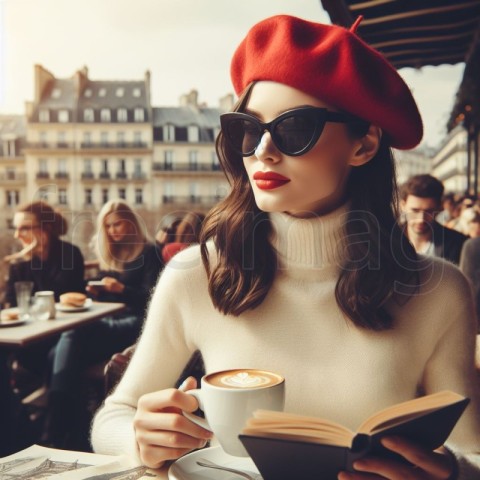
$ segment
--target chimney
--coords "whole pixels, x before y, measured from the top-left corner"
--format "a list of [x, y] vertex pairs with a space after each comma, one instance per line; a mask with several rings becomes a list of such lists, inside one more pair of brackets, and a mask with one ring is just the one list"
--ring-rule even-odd
[[232, 111], [234, 104], [234, 97], [232, 93], [230, 93], [220, 98], [219, 102], [219, 106], [221, 110], [225, 112], [230, 111]]
[[190, 93], [182, 95], [179, 100], [180, 106], [189, 106], [193, 107], [198, 108], [198, 91], [194, 89], [193, 88], [190, 92]]

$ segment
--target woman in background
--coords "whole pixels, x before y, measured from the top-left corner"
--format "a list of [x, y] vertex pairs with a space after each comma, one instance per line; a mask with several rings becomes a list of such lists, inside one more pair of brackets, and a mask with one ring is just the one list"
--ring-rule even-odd
[[60, 237], [66, 234], [68, 227], [66, 219], [45, 202], [37, 201], [18, 208], [14, 216], [13, 223], [15, 231], [15, 237], [21, 244], [23, 250], [8, 256], [3, 260], [10, 262], [5, 298], [6, 306], [16, 306], [14, 283], [18, 281], [33, 281], [33, 292], [44, 290], [50, 290], [54, 292], [57, 302], [60, 295], [66, 292], [84, 292], [85, 288], [84, 279], [84, 260], [80, 249], [68, 242], [61, 240]]
[[162, 265], [155, 245], [149, 240], [143, 220], [123, 200], [111, 200], [104, 205], [98, 215], [95, 245], [100, 268], [98, 279], [102, 285], [88, 285], [87, 290], [96, 301], [125, 303], [126, 309], [120, 314], [104, 318], [97, 322], [82, 328], [63, 333], [56, 347], [51, 384], [51, 408], [48, 425], [48, 441], [58, 447], [68, 444], [67, 434], [73, 431], [73, 419], [78, 416], [74, 411], [80, 407], [77, 403], [80, 373], [88, 366], [110, 358], [115, 353], [121, 351], [135, 342], [141, 330], [147, 304], [151, 290], [155, 284]]

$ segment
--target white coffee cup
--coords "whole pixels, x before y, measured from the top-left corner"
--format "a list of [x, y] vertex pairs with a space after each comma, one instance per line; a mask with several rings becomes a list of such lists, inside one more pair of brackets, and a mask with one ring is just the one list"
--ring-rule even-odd
[[56, 309], [55, 304], [54, 291], [38, 291], [35, 293], [35, 297], [37, 301], [42, 301], [46, 303], [48, 303], [49, 314], [48, 319], [55, 319], [56, 317]]
[[204, 376], [201, 381], [201, 388], [185, 392], [196, 398], [199, 404], [199, 408], [205, 413], [205, 419], [187, 412], [183, 412], [185, 417], [206, 429], [212, 431], [225, 452], [231, 455], [243, 457], [248, 455], [238, 436], [255, 410], [260, 409], [283, 411], [285, 399], [285, 380], [281, 375], [268, 371], [253, 369], [236, 369], [211, 373]]

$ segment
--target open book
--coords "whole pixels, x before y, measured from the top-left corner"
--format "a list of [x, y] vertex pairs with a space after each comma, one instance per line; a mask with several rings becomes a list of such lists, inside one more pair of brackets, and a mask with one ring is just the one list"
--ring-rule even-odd
[[265, 480], [285, 480], [294, 478], [309, 479], [335, 480], [340, 470], [353, 471], [352, 463], [365, 455], [388, 456], [404, 459], [381, 445], [380, 438], [389, 435], [397, 435], [407, 438], [432, 450], [442, 446], [470, 400], [449, 390], [414, 399], [392, 406], [376, 413], [364, 421], [355, 433], [340, 424], [319, 418], [309, 417], [281, 412], [257, 410], [248, 422], [239, 437]]

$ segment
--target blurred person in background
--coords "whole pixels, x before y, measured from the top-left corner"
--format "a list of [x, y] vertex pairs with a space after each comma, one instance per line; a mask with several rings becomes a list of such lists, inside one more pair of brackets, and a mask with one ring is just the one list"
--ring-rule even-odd
[[165, 245], [162, 250], [162, 258], [166, 264], [175, 254], [191, 245], [199, 242], [201, 229], [205, 216], [204, 214], [197, 212], [189, 212], [181, 219], [176, 228], [175, 236], [175, 240]]
[[455, 197], [454, 193], [446, 193], [443, 197], [442, 201], [442, 205], [443, 209], [436, 217], [436, 221], [445, 227], [447, 222], [453, 218], [453, 212], [455, 208]]
[[123, 200], [111, 200], [104, 205], [98, 215], [95, 244], [100, 268], [98, 279], [102, 281], [102, 285], [87, 286], [88, 293], [97, 301], [126, 303], [126, 310], [116, 315], [103, 318], [98, 322], [62, 334], [55, 350], [50, 392], [50, 410], [47, 425], [47, 442], [57, 447], [73, 446], [77, 439], [72, 439], [72, 435], [79, 426], [75, 426], [75, 418], [81, 418], [83, 406], [78, 404], [79, 379], [82, 371], [90, 365], [109, 359], [112, 355], [135, 343], [142, 327], [145, 312], [151, 289], [155, 286], [162, 264], [155, 245], [149, 240], [143, 220]]
[[441, 201], [444, 188], [442, 183], [432, 175], [424, 174], [411, 177], [400, 189], [400, 202], [406, 235], [414, 247], [417, 253], [443, 258], [458, 265], [463, 244], [467, 240], [466, 236], [458, 232], [440, 225], [435, 219], [441, 207]]

